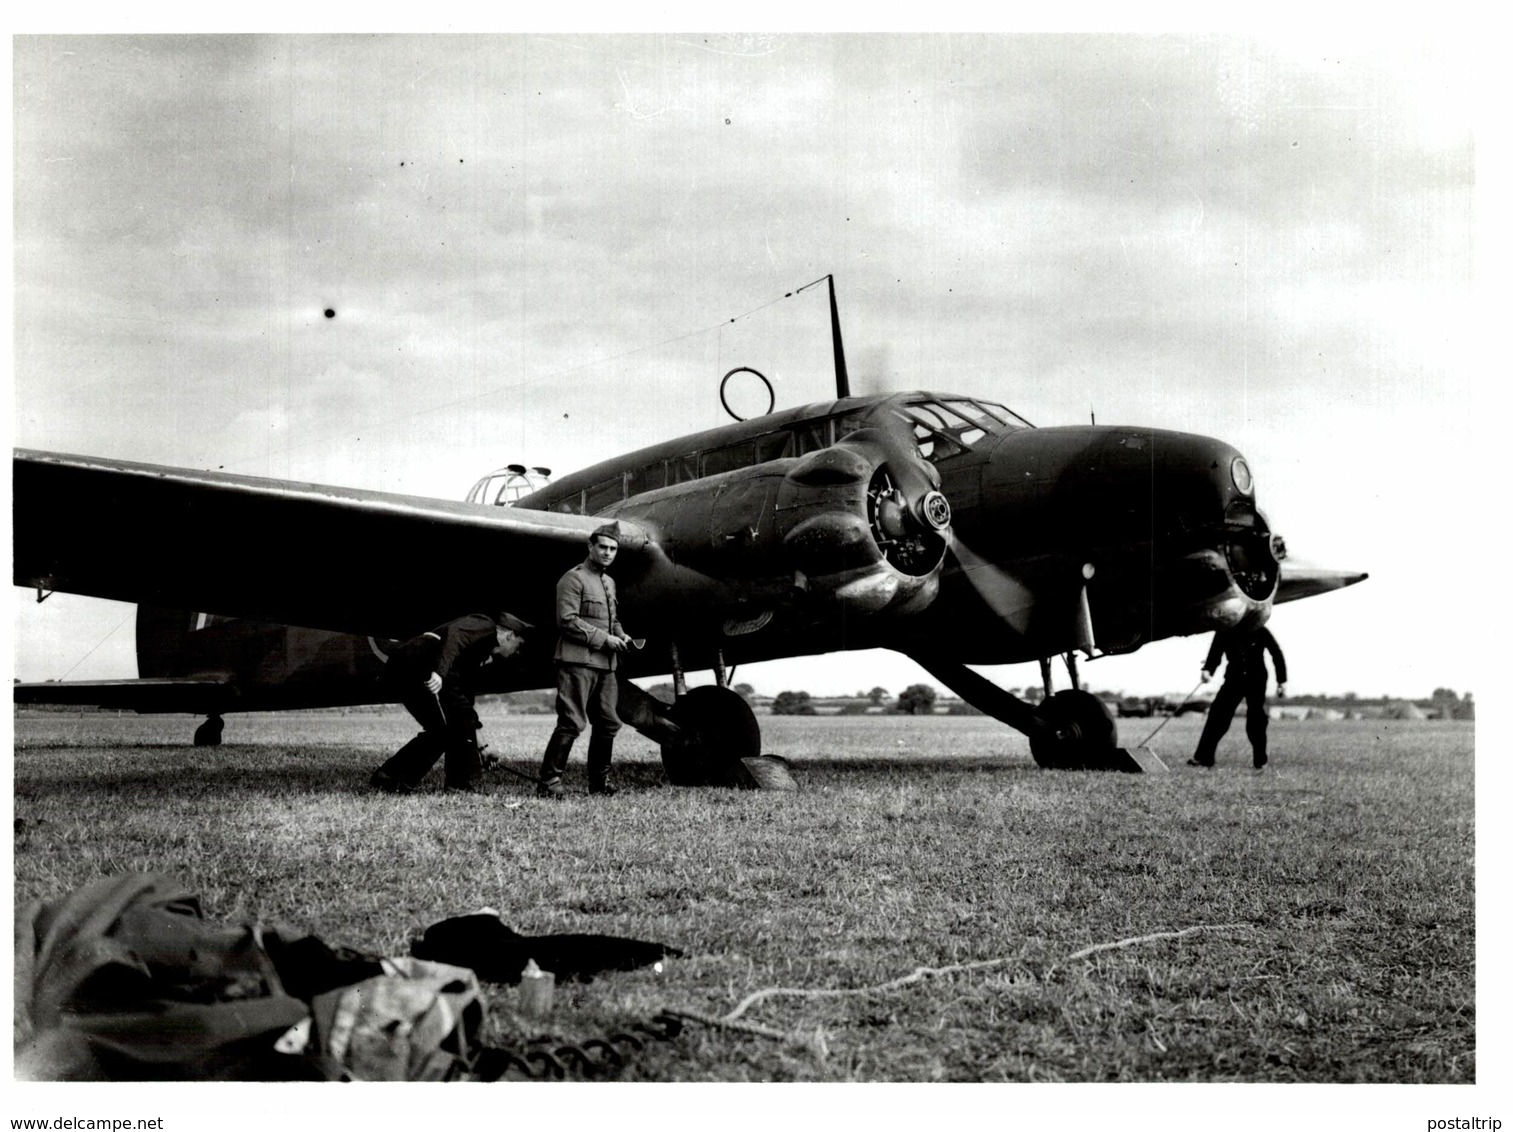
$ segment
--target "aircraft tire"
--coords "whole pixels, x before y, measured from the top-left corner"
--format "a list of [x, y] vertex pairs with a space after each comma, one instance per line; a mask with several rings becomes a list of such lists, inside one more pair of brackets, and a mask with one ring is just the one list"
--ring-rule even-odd
[[1031, 754], [1038, 766], [1050, 769], [1116, 769], [1117, 726], [1106, 704], [1091, 693], [1077, 690], [1062, 690], [1042, 703], [1036, 712], [1058, 735], [1031, 739]]
[[681, 738], [661, 745], [662, 761], [669, 783], [680, 786], [733, 786], [738, 784], [743, 767], [742, 759], [760, 754], [760, 727], [750, 706], [744, 698], [728, 688], [702, 686], [690, 690], [673, 705], [668, 717], [684, 733]]

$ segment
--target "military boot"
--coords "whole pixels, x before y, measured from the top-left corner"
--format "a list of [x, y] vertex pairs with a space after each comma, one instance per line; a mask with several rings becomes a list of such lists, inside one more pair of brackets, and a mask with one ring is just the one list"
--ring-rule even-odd
[[386, 792], [395, 793], [411, 793], [441, 754], [442, 745], [439, 737], [429, 732], [421, 731], [375, 771], [370, 779], [370, 785]]
[[560, 797], [566, 794], [562, 785], [562, 780], [576, 736], [558, 729], [553, 731], [544, 755], [536, 795], [543, 797]]
[[444, 768], [446, 789], [474, 793], [480, 789], [483, 775], [481, 759], [478, 747], [472, 739], [451, 736], [446, 749]]
[[614, 734], [605, 734], [597, 730], [592, 733], [587, 755], [589, 784], [589, 793], [593, 795], [613, 796], [618, 790], [608, 782], [614, 741]]

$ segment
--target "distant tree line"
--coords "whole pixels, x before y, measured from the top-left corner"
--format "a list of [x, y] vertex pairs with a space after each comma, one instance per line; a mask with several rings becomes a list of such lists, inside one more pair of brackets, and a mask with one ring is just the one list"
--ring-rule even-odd
[[[803, 690], [784, 690], [771, 700], [769, 709], [773, 715], [860, 714], [936, 715], [942, 702], [934, 687], [923, 682], [909, 685], [894, 697], [881, 685], [849, 696], [817, 698]], [[1452, 688], [1437, 687], [1428, 698], [1415, 700], [1393, 697], [1363, 698], [1351, 691], [1339, 696], [1300, 694], [1289, 695], [1284, 703], [1300, 707], [1334, 708], [1348, 713], [1411, 703], [1432, 719], [1475, 720], [1475, 706], [1472, 693], [1459, 694]], [[555, 692], [549, 689], [482, 695], [479, 702], [497, 702], [520, 714], [549, 714], [555, 712]], [[19, 705], [23, 710], [69, 712], [117, 711], [89, 705], [57, 705]], [[983, 712], [963, 700], [951, 699], [944, 706], [950, 715], [979, 715]], [[669, 705], [675, 699], [673, 683], [667, 682], [651, 686], [647, 693]], [[756, 707], [764, 700], [748, 682], [732, 685], [732, 690]], [[1044, 697], [1041, 689], [1034, 685], [1024, 688], [1012, 688], [1007, 691], [1034, 704]], [[1113, 707], [1123, 701], [1128, 704], [1140, 699], [1109, 692], [1098, 692]], [[394, 705], [375, 704], [341, 708], [342, 712], [385, 711]], [[1147, 697], [1141, 703], [1154, 704], [1159, 697]]]
[[[927, 684], [913, 684], [901, 691], [889, 707], [890, 696], [886, 689], [876, 686], [869, 692], [859, 692], [852, 698], [838, 697], [827, 702], [833, 707], [840, 700], [840, 714], [862, 714], [872, 709], [894, 714], [926, 715], [934, 713], [938, 695], [935, 688]], [[817, 701], [806, 691], [784, 690], [773, 699], [770, 711], [775, 715], [818, 715]]]

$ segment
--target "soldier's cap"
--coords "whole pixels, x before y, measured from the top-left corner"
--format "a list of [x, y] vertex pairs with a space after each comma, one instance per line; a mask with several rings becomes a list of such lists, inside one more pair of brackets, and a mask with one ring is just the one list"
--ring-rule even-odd
[[535, 627], [506, 611], [501, 611], [494, 614], [492, 618], [498, 627], [509, 629], [522, 635], [530, 631]]
[[591, 533], [588, 540], [591, 544], [596, 538], [606, 537], [618, 543], [622, 540], [618, 522], [612, 522], [600, 526]]

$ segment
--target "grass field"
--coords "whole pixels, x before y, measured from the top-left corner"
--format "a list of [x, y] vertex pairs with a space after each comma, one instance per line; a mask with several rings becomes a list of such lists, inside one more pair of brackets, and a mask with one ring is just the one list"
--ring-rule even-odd
[[[1253, 774], [1238, 722], [1211, 772], [1183, 767], [1202, 719], [1173, 720], [1154, 742], [1174, 771], [1156, 776], [1039, 772], [1019, 736], [984, 718], [766, 718], [764, 748], [792, 760], [797, 795], [667, 788], [653, 746], [628, 730], [619, 744], [619, 797], [538, 802], [523, 780], [495, 771], [483, 796], [445, 796], [436, 771], [421, 794], [397, 798], [370, 792], [366, 774], [414, 730], [402, 714], [230, 716], [222, 748], [192, 749], [190, 718], [19, 713], [15, 720], [16, 906], [122, 869], [164, 869], [188, 880], [214, 920], [277, 919], [353, 947], [401, 954], [425, 924], [489, 904], [521, 932], [598, 931], [667, 942], [687, 952], [659, 975], [647, 970], [559, 988], [552, 1038], [582, 1040], [669, 1006], [720, 1016], [762, 988], [862, 992], [926, 966], [978, 965], [870, 993], [773, 995], [745, 1009], [740, 1019], [794, 1035], [787, 1041], [699, 1025], [636, 1056], [623, 1080], [1467, 1082], [1475, 1080], [1473, 725], [1417, 722], [1273, 723], [1273, 770]], [[552, 722], [548, 717], [485, 716], [485, 736], [512, 768], [532, 773]], [[513, 1016], [513, 991], [490, 987], [492, 1036], [516, 1040], [540, 1034]], [[1124, 742], [1138, 742], [1150, 721], [1125, 720]], [[1197, 929], [1085, 954], [1097, 944]], [[583, 790], [581, 743], [568, 785]]]

